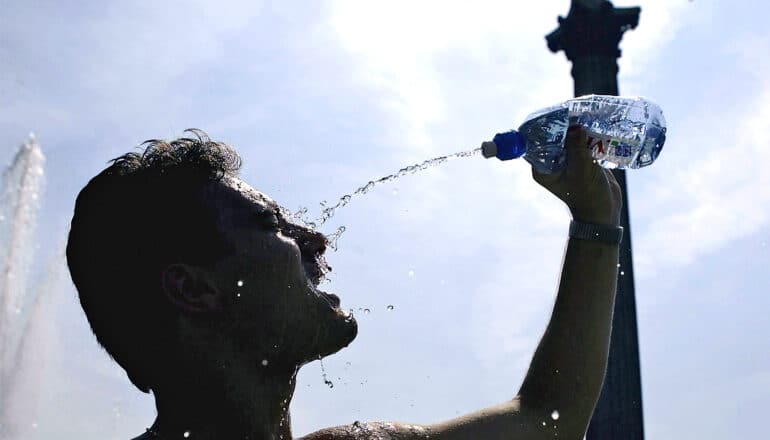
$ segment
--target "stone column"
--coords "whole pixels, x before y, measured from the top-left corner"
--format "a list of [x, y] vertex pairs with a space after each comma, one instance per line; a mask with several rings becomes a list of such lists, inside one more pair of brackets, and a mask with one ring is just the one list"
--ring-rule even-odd
[[[624, 203], [621, 219], [624, 235], [620, 250], [620, 266], [608, 365], [603, 388], [587, 432], [587, 440], [640, 440], [644, 438], [640, 371], [630, 225], [628, 216], [629, 204], [627, 196], [625, 170], [612, 170], [621, 187]], [[573, 65], [571, 73], [574, 80], [574, 96], [593, 94], [618, 95], [617, 75], [618, 71], [617, 59], [622, 55], [618, 47], [624, 32], [637, 26], [641, 8], [615, 8], [609, 1], [595, 0], [573, 0], [567, 17], [558, 17], [559, 27], [546, 37], [549, 49], [554, 52], [563, 50]]]

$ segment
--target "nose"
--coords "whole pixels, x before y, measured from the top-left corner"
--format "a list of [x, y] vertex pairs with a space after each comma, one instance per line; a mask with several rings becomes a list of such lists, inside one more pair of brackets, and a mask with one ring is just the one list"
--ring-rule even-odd
[[325, 252], [327, 245], [327, 241], [324, 235], [316, 231], [310, 229], [304, 228], [299, 231], [297, 239], [296, 240], [302, 252], [312, 256], [321, 255]]

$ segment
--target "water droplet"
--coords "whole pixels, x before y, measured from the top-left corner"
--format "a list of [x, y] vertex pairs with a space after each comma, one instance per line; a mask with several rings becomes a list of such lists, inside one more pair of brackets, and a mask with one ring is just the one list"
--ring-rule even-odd
[[619, 264], [618, 262], [617, 267], [620, 268], [621, 266], [620, 262]]
[[238, 280], [237, 282], [237, 286], [240, 287], [242, 287], [244, 284], [243, 280]]
[[544, 420], [542, 423], [542, 426], [546, 426], [546, 422]]
[[391, 311], [394, 310], [394, 306], [392, 305], [388, 305], [387, 308], [387, 310]]
[[237, 293], [236, 295], [237, 297], [241, 297], [241, 293]]
[[267, 366], [269, 362], [268, 361], [267, 359], [263, 359], [261, 362], [262, 366]]
[[624, 271], [620, 271], [620, 274], [621, 276], [624, 275]]
[[370, 313], [370, 309], [366, 308], [362, 311], [366, 314], [369, 314]]
[[323, 357], [319, 355], [318, 360], [319, 360], [321, 369], [323, 382], [330, 388], [333, 388], [334, 386], [333, 382], [329, 381], [327, 377], [322, 358]]
[[415, 273], [414, 270], [409, 270], [408, 272], [408, 276], [411, 277], [413, 277]]
[[183, 437], [185, 438], [189, 438], [190, 436], [190, 431], [186, 431], [183, 433]]
[[551, 418], [554, 420], [558, 420], [560, 416], [558, 411], [556, 410], [554, 410], [551, 415]]

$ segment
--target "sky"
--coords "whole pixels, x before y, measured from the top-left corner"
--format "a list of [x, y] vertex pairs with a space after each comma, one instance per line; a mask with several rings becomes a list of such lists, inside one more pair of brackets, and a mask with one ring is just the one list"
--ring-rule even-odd
[[[63, 262], [62, 251], [77, 192], [112, 159], [153, 138], [175, 138], [192, 126], [234, 146], [244, 159], [241, 177], [292, 210], [305, 206], [317, 214], [319, 201], [331, 202], [371, 180], [425, 159], [474, 148], [494, 134], [517, 126], [529, 112], [572, 97], [571, 67], [563, 53], [549, 53], [544, 38], [568, 12], [569, 1], [345, 1], [108, 1], [0, 0], [0, 165], [8, 164], [19, 145], [34, 131], [46, 157], [45, 183], [34, 246], [37, 261], [29, 282], [43, 292], [39, 307], [32, 310], [31, 347], [21, 361], [24, 366], [13, 415], [23, 438], [127, 439], [142, 433], [155, 417], [152, 396], [138, 392], [92, 337]], [[761, 169], [770, 159], [767, 137], [770, 125], [770, 33], [765, 22], [770, 8], [761, 1], [616, 1], [615, 6], [642, 6], [639, 27], [624, 34], [619, 74], [620, 94], [645, 96], [661, 105], [668, 123], [668, 140], [654, 165], [627, 173], [638, 321], [646, 438], [764, 438], [764, 409], [770, 407], [770, 326], [767, 321], [770, 218], [770, 176]], [[555, 298], [570, 218], [565, 206], [534, 182], [525, 161], [502, 162], [475, 157], [456, 160], [381, 186], [342, 209], [322, 230], [328, 233], [345, 226], [338, 250], [327, 255], [334, 270], [328, 285], [359, 318], [359, 337], [351, 346], [323, 361], [332, 388], [325, 386], [319, 361], [302, 368], [291, 409], [294, 435], [353, 421], [394, 420], [421, 423], [437, 422], [509, 399], [516, 393], [547, 321]]]

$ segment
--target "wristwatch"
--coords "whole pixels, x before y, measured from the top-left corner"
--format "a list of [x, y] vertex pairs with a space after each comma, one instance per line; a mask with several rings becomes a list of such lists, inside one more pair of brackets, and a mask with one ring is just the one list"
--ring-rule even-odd
[[602, 225], [579, 222], [572, 220], [570, 224], [569, 233], [569, 237], [583, 240], [594, 241], [610, 244], [618, 244], [621, 242], [623, 234], [623, 227], [617, 226]]

